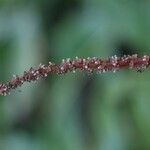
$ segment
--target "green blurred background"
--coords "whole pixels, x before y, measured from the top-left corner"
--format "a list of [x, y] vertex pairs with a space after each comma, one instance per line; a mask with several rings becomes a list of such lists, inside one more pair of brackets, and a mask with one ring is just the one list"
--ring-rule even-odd
[[[6, 97], [0, 97], [0, 150], [150, 150], [150, 83], [149, 76], [150, 72], [148, 70], [142, 73], [138, 73], [134, 71], [123, 70], [116, 73], [107, 73], [102, 75], [96, 74], [90, 75], [79, 72], [60, 76], [56, 75], [50, 75], [47, 79], [31, 84], [24, 84], [21, 88], [16, 90]], [[150, 46], [150, 0], [112, 0], [108, 1], [104, 0], [0, 0], [0, 81], [3, 82], [9, 80], [13, 74], [20, 74], [31, 67], [36, 67], [41, 63], [47, 63], [51, 61], [58, 63], [64, 58], [86, 57], [90, 56], [107, 57], [115, 54], [120, 56], [126, 54], [132, 54], [137, 53], [141, 55], [149, 54]]]

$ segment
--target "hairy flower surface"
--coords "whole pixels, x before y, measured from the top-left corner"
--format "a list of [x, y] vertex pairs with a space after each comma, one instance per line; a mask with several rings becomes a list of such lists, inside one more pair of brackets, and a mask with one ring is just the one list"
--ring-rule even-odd
[[15, 89], [20, 86], [25, 82], [37, 81], [38, 80], [41, 78], [45, 78], [46, 77], [50, 74], [65, 74], [68, 72], [74, 72], [77, 70], [85, 71], [90, 72], [94, 72], [103, 73], [108, 71], [112, 71], [115, 72], [118, 70], [122, 69], [127, 68], [139, 71], [143, 71], [144, 70], [150, 66], [150, 56], [146, 55], [145, 55], [142, 57], [140, 57], [136, 54], [132, 55], [125, 55], [122, 57], [113, 56], [106, 59], [96, 58], [98, 57], [89, 58], [83, 59], [85, 58], [79, 58], [77, 57], [73, 60], [69, 59], [63, 59], [61, 63], [57, 65], [53, 63], [49, 62], [49, 64], [48, 65], [40, 64], [37, 69], [31, 68], [27, 71], [24, 71], [23, 75], [21, 76], [14, 76], [11, 81], [10, 81], [6, 83], [1, 83], [0, 86], [0, 95], [6, 96], [6, 95], [10, 93], [11, 90]]

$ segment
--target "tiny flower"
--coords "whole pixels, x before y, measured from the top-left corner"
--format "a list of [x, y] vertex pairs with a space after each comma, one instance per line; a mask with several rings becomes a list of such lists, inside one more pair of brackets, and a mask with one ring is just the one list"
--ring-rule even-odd
[[51, 62], [49, 62], [47, 66], [44, 64], [40, 64], [37, 69], [35, 69], [31, 67], [28, 71], [24, 71], [23, 75], [21, 76], [13, 75], [13, 77], [9, 82], [5, 84], [1, 83], [0, 86], [0, 95], [6, 96], [6, 95], [10, 93], [11, 90], [15, 89], [20, 86], [25, 82], [30, 82], [40, 80], [38, 79], [46, 77], [50, 74], [66, 74], [67, 72], [71, 72], [75, 73], [77, 69], [78, 70], [84, 71], [88, 72], [87, 71], [91, 73], [95, 71], [95, 72], [100, 73], [104, 73], [108, 71], [116, 72], [118, 70], [126, 68], [137, 70], [139, 72], [143, 71], [144, 70], [150, 66], [150, 56], [146, 55], [145, 55], [142, 57], [138, 57], [137, 53], [133, 55], [125, 55], [122, 57], [118, 57], [115, 55], [111, 57], [108, 59], [102, 59], [94, 57], [92, 58], [88, 57], [87, 59], [78, 58], [76, 55], [76, 58], [73, 60], [69, 59], [71, 58], [63, 59], [61, 63], [57, 65]]

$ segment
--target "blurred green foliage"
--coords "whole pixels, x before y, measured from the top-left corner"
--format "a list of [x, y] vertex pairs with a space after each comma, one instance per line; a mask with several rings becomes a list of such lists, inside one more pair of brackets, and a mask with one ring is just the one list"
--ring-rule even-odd
[[[101, 75], [97, 74], [89, 75], [78, 72], [75, 74], [70, 73], [64, 76], [51, 75], [48, 78], [37, 83], [26, 84], [18, 90], [11, 93], [11, 95], [6, 97], [0, 97], [0, 150], [72, 150], [150, 150], [150, 108], [150, 91], [149, 71], [140, 74], [132, 71], [125, 70], [114, 74], [108, 73]], [[102, 0], [33, 0], [0, 0], [0, 78], [1, 82], [7, 81], [14, 74], [20, 74], [25, 70], [31, 67], [35, 67], [40, 63], [48, 63], [48, 61], [60, 62], [64, 58], [75, 58], [75, 56], [84, 57], [92, 56], [103, 57], [107, 57], [115, 54], [118, 55], [138, 53], [139, 54], [149, 54], [150, 42], [150, 0], [112, 0], [110, 1]]]

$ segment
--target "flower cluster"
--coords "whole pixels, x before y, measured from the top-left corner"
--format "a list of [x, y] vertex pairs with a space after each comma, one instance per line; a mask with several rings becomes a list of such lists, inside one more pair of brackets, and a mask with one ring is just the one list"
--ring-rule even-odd
[[0, 95], [7, 96], [5, 95], [9, 94], [12, 89], [15, 89], [20, 86], [25, 82], [37, 81], [38, 79], [46, 77], [50, 74], [64, 74], [68, 72], [74, 72], [77, 70], [86, 71], [91, 73], [92, 72], [105, 73], [103, 72], [111, 71], [115, 72], [118, 70], [125, 68], [133, 69], [138, 71], [142, 71], [150, 66], [150, 56], [146, 55], [145, 55], [142, 57], [138, 57], [137, 53], [133, 55], [126, 55], [122, 57], [113, 56], [106, 59], [101, 59], [96, 57], [90, 58], [85, 59], [76, 57], [76, 59], [72, 60], [68, 58], [69, 59], [63, 59], [61, 63], [58, 65], [55, 64], [50, 62], [49, 63], [48, 65], [40, 64], [37, 69], [30, 68], [30, 70], [24, 72], [22, 76], [14, 76], [11, 81], [8, 82], [4, 84], [0, 84]]

